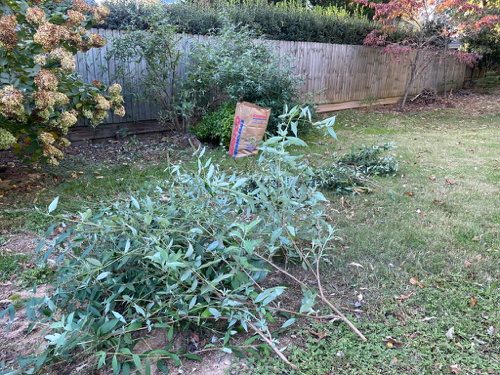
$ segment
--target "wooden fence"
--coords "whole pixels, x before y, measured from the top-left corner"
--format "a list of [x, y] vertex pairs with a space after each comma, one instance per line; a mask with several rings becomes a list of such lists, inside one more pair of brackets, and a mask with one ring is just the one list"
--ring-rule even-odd
[[[301, 89], [302, 94], [320, 92], [311, 98], [318, 104], [340, 103], [352, 101], [363, 101], [372, 102], [379, 99], [402, 97], [409, 77], [409, 61], [396, 62], [390, 54], [382, 54], [380, 49], [362, 46], [325, 44], [321, 43], [278, 41], [266, 41], [276, 53], [283, 57], [291, 57], [296, 67], [296, 72], [303, 77], [304, 83]], [[141, 102], [134, 99], [134, 94], [146, 89], [141, 85], [140, 73], [145, 67], [144, 63], [140, 64], [133, 63], [125, 68], [134, 76], [134, 80], [114, 79], [124, 87], [125, 106], [127, 113], [126, 117], [109, 116], [108, 123], [117, 123], [155, 119], [160, 108], [152, 101]], [[105, 59], [107, 52], [113, 38], [120, 35], [121, 31], [107, 30], [91, 30], [104, 36], [108, 41], [108, 45], [101, 49], [92, 49], [86, 53], [77, 55], [77, 71], [89, 82], [96, 78], [106, 84], [110, 83], [108, 78], [115, 73], [117, 62]], [[429, 65], [414, 84], [409, 95], [415, 95], [424, 88], [443, 89], [443, 64], [436, 58]], [[447, 79], [449, 88], [461, 88], [465, 77], [466, 65], [450, 62], [448, 66]], [[193, 42], [204, 42], [208, 36], [189, 36], [184, 38], [180, 44], [182, 49], [188, 51]], [[186, 71], [186, 66], [180, 66], [181, 75]]]

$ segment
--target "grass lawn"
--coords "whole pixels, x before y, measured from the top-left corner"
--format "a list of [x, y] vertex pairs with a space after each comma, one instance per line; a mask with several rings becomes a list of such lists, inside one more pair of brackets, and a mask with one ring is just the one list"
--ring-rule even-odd
[[[366, 334], [368, 341], [364, 344], [343, 324], [336, 321], [328, 324], [312, 322], [310, 327], [303, 326], [296, 331], [300, 344], [289, 346], [290, 360], [299, 365], [301, 371], [290, 371], [276, 359], [255, 361], [251, 371], [241, 373], [268, 374], [445, 374], [449, 373], [482, 374], [500, 374], [500, 203], [499, 198], [500, 160], [500, 111], [488, 113], [470, 113], [454, 109], [425, 113], [392, 114], [352, 111], [338, 115], [338, 143], [314, 146], [314, 153], [321, 155], [335, 147], [340, 153], [355, 145], [394, 142], [397, 147], [391, 151], [399, 159], [399, 171], [396, 177], [376, 180], [376, 190], [370, 195], [330, 196], [332, 206], [331, 215], [344, 242], [332, 256], [334, 267], [326, 266], [323, 273], [334, 299], [353, 317], [359, 329]], [[323, 339], [317, 332], [328, 335]]]
[[[276, 358], [248, 358], [231, 369], [232, 374], [306, 374], [310, 375], [353, 374], [500, 374], [500, 110], [499, 96], [491, 96], [472, 106], [400, 114], [387, 111], [346, 111], [338, 114], [336, 126], [338, 142], [309, 135], [306, 155], [314, 165], [327, 165], [332, 159], [332, 154], [343, 155], [353, 147], [393, 142], [396, 147], [389, 152], [400, 162], [397, 176], [373, 179], [371, 194], [339, 195], [325, 193], [330, 200], [329, 212], [338, 234], [343, 240], [330, 258], [332, 264], [323, 269], [324, 285], [335, 302], [369, 340], [363, 342], [341, 321], [321, 322], [304, 320], [290, 331], [291, 342], [284, 353], [300, 370], [293, 370]], [[126, 152], [130, 159], [110, 162], [92, 161], [78, 155], [70, 157], [59, 170], [49, 170], [32, 189], [5, 193], [0, 200], [0, 223], [6, 231], [0, 238], [0, 245], [17, 232], [37, 233], [47, 228], [52, 220], [34, 209], [33, 204], [45, 208], [56, 196], [60, 197], [57, 213], [74, 213], [114, 200], [123, 198], [160, 178], [169, 162], [189, 162], [189, 152], [173, 153], [165, 145], [155, 144], [157, 157], [147, 162], [143, 151]], [[213, 150], [211, 156], [227, 169], [252, 168], [255, 158], [234, 161], [221, 150]], [[0, 253], [0, 281], [16, 270], [15, 265], [6, 259], [14, 255]]]

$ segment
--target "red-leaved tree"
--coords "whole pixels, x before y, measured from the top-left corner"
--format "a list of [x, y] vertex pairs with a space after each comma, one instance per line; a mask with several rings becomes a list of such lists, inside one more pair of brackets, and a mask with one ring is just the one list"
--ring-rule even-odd
[[[480, 14], [482, 10], [480, 6], [463, 0], [395, 0], [382, 4], [371, 2], [367, 0], [356, 0], [357, 2], [373, 8], [375, 12], [374, 19], [383, 24], [383, 28], [373, 30], [365, 39], [364, 44], [368, 46], [385, 46], [383, 53], [392, 53], [400, 62], [402, 57], [410, 60], [409, 68], [410, 74], [406, 87], [400, 110], [404, 110], [408, 94], [414, 82], [431, 62], [437, 58], [442, 58], [444, 62], [448, 56], [452, 56], [459, 62], [474, 65], [480, 59], [481, 55], [459, 51], [449, 51], [448, 46], [450, 41], [465, 27], [472, 27], [476, 24], [485, 26], [485, 18], [470, 20], [465, 16], [470, 13]], [[407, 36], [403, 40], [395, 41], [388, 40], [388, 34], [392, 29], [401, 26], [408, 29]], [[446, 64], [444, 72], [446, 83]], [[410, 57], [410, 52], [415, 52]]]

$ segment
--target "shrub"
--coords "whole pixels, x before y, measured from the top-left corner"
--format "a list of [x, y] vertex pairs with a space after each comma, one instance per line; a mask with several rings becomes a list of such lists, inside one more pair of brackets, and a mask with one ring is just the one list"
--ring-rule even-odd
[[217, 111], [205, 115], [201, 121], [195, 126], [190, 129], [190, 132], [198, 138], [202, 140], [206, 140], [217, 141], [222, 146], [228, 147], [230, 143], [232, 132], [235, 113], [235, 104], [225, 101]]
[[[365, 37], [377, 26], [359, 11], [348, 12], [342, 8], [333, 6], [327, 7], [316, 6], [311, 8], [298, 1], [281, 2], [276, 4], [261, 0], [241, 1], [215, 1], [209, 6], [202, 2], [178, 2], [162, 5], [163, 18], [168, 22], [177, 26], [181, 33], [207, 35], [215, 29], [221, 28], [224, 22], [221, 18], [221, 14], [226, 14], [233, 23], [248, 27], [256, 35], [269, 39], [340, 44], [362, 45]], [[142, 14], [146, 15], [150, 10], [149, 6], [138, 5], [130, 6], [134, 1], [124, 0], [117, 2], [113, 0], [104, 3], [114, 11], [103, 26], [114, 29], [126, 29], [130, 27], [149, 28], [148, 22], [140, 19], [137, 15]], [[405, 37], [400, 31], [395, 31], [391, 37], [395, 39]]]
[[269, 133], [276, 134], [279, 122], [278, 116], [282, 113], [285, 104], [292, 104], [297, 97], [301, 79], [296, 74], [290, 60], [281, 59], [266, 45], [259, 40], [252, 39], [253, 35], [247, 28], [239, 29], [226, 18], [223, 28], [218, 30], [217, 34], [209, 39], [193, 46], [190, 55], [190, 63], [184, 87], [188, 92], [195, 93], [194, 101], [203, 114], [209, 112], [215, 104], [229, 100], [233, 103], [240, 101], [247, 101], [272, 110], [268, 128]]
[[[89, 210], [82, 213], [74, 226], [66, 229], [52, 242], [48, 241], [51, 229], [36, 248], [41, 260], [54, 259], [58, 269], [55, 292], [50, 296], [27, 303], [28, 317], [50, 328], [50, 333], [44, 337], [48, 344], [38, 358], [25, 359], [20, 363], [25, 370], [34, 365], [34, 372], [54, 360], [69, 360], [74, 362], [78, 355], [95, 354], [99, 369], [105, 364], [111, 365], [115, 374], [143, 369], [145, 359], [146, 373], [150, 372], [149, 357], [154, 356], [160, 369], [165, 367], [163, 361], [170, 358], [178, 366], [182, 357], [197, 358], [192, 353], [174, 350], [172, 342], [166, 348], [138, 353], [133, 347], [143, 339], [138, 332], [164, 328], [167, 339], [171, 342], [176, 330], [186, 324], [209, 327], [214, 320], [219, 321], [218, 330], [224, 330], [219, 341], [226, 352], [241, 350], [229, 340], [239, 327], [258, 334], [245, 343], [251, 353], [257, 354], [259, 349], [267, 350], [272, 345], [277, 354], [286, 359], [274, 346], [275, 339], [269, 332], [269, 323], [281, 313], [288, 315], [282, 329], [293, 323], [296, 316], [314, 313], [317, 300], [332, 308], [347, 321], [323, 293], [317, 266], [337, 238], [323, 211], [325, 198], [316, 189], [305, 184], [311, 174], [310, 167], [299, 157], [290, 155], [287, 150], [288, 145], [306, 145], [302, 140], [288, 134], [289, 130], [296, 134], [297, 118], [310, 119], [308, 111], [295, 107], [285, 114], [277, 136], [270, 139], [264, 144], [259, 166], [252, 175], [257, 187], [247, 194], [248, 176], [223, 174], [210, 160], [203, 159], [203, 150], [198, 156], [198, 169], [191, 171], [172, 164], [166, 171], [166, 176], [146, 186], [141, 193], [124, 201], [116, 201], [94, 213]], [[316, 287], [306, 284], [282, 268], [283, 274], [301, 285], [303, 296], [301, 306], [295, 314], [277, 302], [286, 286], [267, 286], [262, 282], [273, 269], [282, 269], [274, 262], [281, 253], [297, 262], [318, 280]], [[332, 131], [330, 120], [317, 125]], [[49, 213], [56, 209], [57, 199], [49, 207]], [[1, 314], [14, 313], [12, 305]], [[49, 247], [48, 251], [41, 251], [46, 241]]]
[[486, 72], [484, 77], [479, 78], [476, 82], [477, 87], [481, 89], [483, 91], [487, 93], [489, 93], [500, 86], [500, 74], [499, 74], [495, 71], [490, 71]]
[[[116, 74], [129, 79], [140, 79], [141, 85], [146, 88], [138, 99], [148, 100], [153, 99], [161, 105], [162, 109], [158, 116], [161, 122], [173, 124], [175, 130], [186, 130], [188, 122], [193, 110], [193, 102], [186, 98], [187, 91], [182, 89], [180, 76], [178, 70], [184, 54], [181, 44], [182, 38], [178, 33], [176, 28], [163, 20], [157, 6], [152, 7], [146, 19], [149, 25], [148, 30], [128, 30], [125, 34], [113, 39], [113, 46], [109, 53], [109, 57], [117, 59], [121, 63], [117, 70]], [[139, 64], [145, 61], [144, 67], [139, 71], [128, 71], [124, 68], [133, 62]]]
[[[159, 4], [153, 1], [135, 0], [105, 0], [100, 3], [110, 9], [110, 14], [103, 23], [99, 26], [100, 28], [117, 30], [115, 29], [125, 30], [129, 29], [140, 30], [147, 30], [149, 27], [148, 19], [150, 18], [151, 14], [155, 12]], [[90, 3], [96, 3], [96, 1], [87, 1]]]
[[109, 96], [105, 95], [106, 87], [97, 81], [92, 85], [81, 82], [73, 73], [75, 66], [75, 54], [79, 51], [85, 52], [91, 48], [99, 48], [105, 45], [103, 37], [97, 34], [89, 34], [88, 30], [96, 23], [101, 23], [110, 11], [104, 7], [91, 7], [81, 0], [71, 2], [49, 1], [33, 1], [31, 6], [23, 0], [12, 0], [0, 6], [1, 13], [0, 28], [0, 149], [7, 149], [13, 146], [15, 151], [20, 157], [55, 164], [63, 157], [62, 150], [70, 143], [64, 137], [80, 115], [86, 118], [96, 125], [108, 117], [108, 111], [113, 108], [116, 115], [124, 115], [125, 111], [122, 105], [121, 88], [117, 83], [109, 88]]

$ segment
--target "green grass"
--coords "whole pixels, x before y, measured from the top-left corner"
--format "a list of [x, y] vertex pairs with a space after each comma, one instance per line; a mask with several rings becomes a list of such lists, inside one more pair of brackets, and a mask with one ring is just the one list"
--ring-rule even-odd
[[28, 255], [20, 254], [0, 254], [0, 283], [10, 279], [12, 276], [22, 270], [22, 263], [26, 262], [30, 259]]
[[[295, 332], [298, 338], [285, 352], [293, 363], [299, 365], [300, 371], [294, 371], [276, 359], [250, 360], [247, 364], [251, 370], [235, 370], [241, 374], [445, 374], [452, 373], [450, 366], [456, 364], [464, 374], [500, 374], [500, 228], [499, 173], [498, 168], [500, 125], [500, 108], [496, 115], [482, 114], [475, 116], [456, 110], [411, 114], [391, 114], [355, 111], [342, 112], [337, 118], [339, 142], [313, 146], [309, 153], [320, 155], [335, 148], [340, 154], [354, 145], [393, 142], [399, 147], [391, 151], [401, 165], [396, 177], [374, 180], [378, 187], [373, 194], [338, 197], [331, 194], [331, 216], [343, 241], [331, 258], [333, 265], [322, 270], [328, 292], [333, 293], [337, 306], [347, 306], [346, 312], [369, 340], [364, 344], [345, 324], [339, 323], [304, 325]], [[389, 336], [402, 343], [402, 348], [388, 348], [383, 341]], [[320, 342], [308, 331], [320, 331], [331, 336]], [[352, 312], [359, 292], [364, 296], [357, 313]], [[455, 331], [454, 340], [447, 339], [446, 334], [452, 326]], [[417, 276], [423, 288], [409, 282]], [[351, 266], [352, 262], [361, 264], [363, 268]], [[493, 335], [487, 332], [493, 326]]]
[[[343, 240], [330, 258], [332, 264], [323, 270], [325, 290], [369, 339], [364, 343], [341, 322], [304, 322], [293, 332], [296, 337], [284, 352], [291, 361], [299, 366], [300, 371], [292, 370], [276, 358], [247, 358], [245, 367], [234, 368], [234, 373], [267, 375], [276, 374], [452, 374], [450, 365], [458, 365], [463, 374], [500, 374], [500, 205], [499, 194], [500, 168], [500, 109], [488, 112], [472, 112], [458, 108], [438, 111], [398, 114], [378, 113], [374, 111], [346, 111], [338, 114], [336, 129], [339, 141], [320, 139], [314, 134], [308, 135], [309, 149], [300, 151], [315, 165], [327, 165], [332, 159], [332, 154], [343, 155], [353, 147], [392, 142], [398, 147], [389, 152], [399, 161], [399, 171], [395, 177], [373, 179], [374, 190], [372, 194], [340, 196], [326, 193], [331, 202], [328, 207], [331, 218]], [[67, 173], [57, 172], [63, 182], [45, 189], [42, 193], [5, 197], [17, 208], [3, 213], [4, 219], [11, 229], [34, 232], [46, 229], [52, 219], [33, 209], [33, 201], [45, 210], [54, 197], [61, 196], [56, 213], [74, 213], [122, 199], [165, 175], [167, 159], [154, 163], [143, 162], [139, 155], [126, 164], [85, 166], [84, 161], [72, 160]], [[226, 170], [251, 170], [256, 162], [253, 157], [235, 161], [219, 149], [210, 154]], [[402, 344], [401, 348], [388, 348], [384, 341], [389, 336]], [[319, 341], [310, 331], [320, 331], [330, 336]], [[360, 292], [364, 296], [360, 307], [354, 305]], [[452, 326], [456, 332], [452, 340], [446, 334]], [[70, 176], [74, 170], [84, 171], [75, 178]], [[423, 287], [410, 282], [417, 276]], [[363, 267], [351, 266], [353, 262]]]

